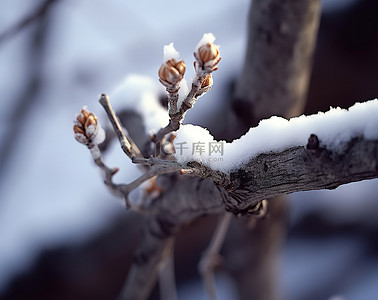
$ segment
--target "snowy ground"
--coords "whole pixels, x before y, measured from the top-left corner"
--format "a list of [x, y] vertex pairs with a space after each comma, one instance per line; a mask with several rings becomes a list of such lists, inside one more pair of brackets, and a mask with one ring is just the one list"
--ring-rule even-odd
[[[0, 88], [2, 92], [0, 116], [0, 145], [2, 145], [7, 131], [16, 122], [22, 122], [12, 153], [1, 171], [0, 184], [0, 292], [15, 275], [31, 265], [41, 249], [52, 247], [65, 243], [77, 243], [89, 238], [109, 223], [120, 211], [117, 201], [106, 190], [87, 150], [74, 140], [72, 130], [73, 118], [83, 105], [87, 105], [103, 119], [104, 115], [97, 101], [100, 93], [105, 92], [111, 95], [123, 81], [127, 74], [140, 74], [155, 79], [157, 92], [162, 90], [157, 81], [157, 72], [163, 56], [162, 47], [173, 41], [182, 58], [188, 62], [188, 78], [194, 75], [190, 64], [194, 47], [205, 32], [213, 32], [221, 46], [222, 59], [219, 70], [214, 75], [214, 89], [205, 101], [199, 101], [195, 108], [187, 116], [187, 122], [203, 123], [210, 111], [214, 113], [218, 96], [222, 91], [222, 84], [240, 71], [245, 48], [246, 24], [249, 1], [241, 0], [231, 2], [187, 1], [178, 6], [177, 1], [150, 2], [148, 11], [143, 1], [118, 1], [68, 0], [61, 1], [54, 7], [48, 30], [48, 35], [41, 64], [42, 87], [35, 98], [31, 109], [24, 119], [9, 119], [31, 73], [28, 50], [30, 37], [36, 27], [32, 26], [0, 46]], [[28, 0], [11, 1], [5, 0], [0, 13], [0, 33], [35, 8], [37, 2]], [[127, 181], [135, 177], [137, 172], [124, 172], [132, 168], [117, 145], [113, 145], [111, 154], [105, 158], [110, 166], [120, 166], [122, 171], [118, 178]], [[303, 207], [337, 205], [334, 201], [313, 203]], [[339, 0], [327, 0], [325, 7], [331, 9]], [[369, 182], [364, 185], [363, 190], [370, 189], [376, 191]], [[350, 207], [343, 202], [343, 209]], [[351, 206], [356, 205], [354, 201], [349, 201]], [[374, 214], [370, 209], [367, 213]]]

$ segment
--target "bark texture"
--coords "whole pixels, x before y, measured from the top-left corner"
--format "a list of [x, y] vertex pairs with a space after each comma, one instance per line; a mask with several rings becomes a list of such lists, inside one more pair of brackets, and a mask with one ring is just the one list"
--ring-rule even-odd
[[[235, 94], [232, 105], [236, 114], [236, 127], [233, 132], [239, 136], [247, 131], [249, 127], [257, 125], [259, 120], [275, 115], [283, 116], [288, 118], [301, 114], [304, 108], [311, 69], [320, 16], [320, 0], [253, 0], [250, 8], [248, 42], [244, 67], [236, 86]], [[280, 196], [269, 200], [268, 213], [268, 218], [258, 222], [253, 230], [249, 230], [240, 222], [232, 226], [230, 236], [240, 238], [231, 240], [232, 247], [227, 253], [227, 260], [232, 267], [230, 271], [236, 281], [240, 299], [250, 299], [252, 295], [254, 300], [271, 300], [280, 298], [277, 290], [275, 270], [275, 262], [285, 231], [286, 213], [285, 197]], [[233, 197], [232, 202], [227, 204], [227, 208], [232, 211], [248, 211], [248, 201], [252, 203], [261, 196], [254, 186], [259, 176], [269, 181], [267, 172], [272, 170], [272, 165], [264, 161], [264, 154], [250, 161], [245, 170], [241, 170], [231, 174], [231, 180], [236, 190], [231, 193]], [[279, 178], [282, 174], [272, 180], [272, 184], [280, 185]], [[253, 167], [257, 167], [264, 172], [257, 174]], [[243, 249], [243, 253], [239, 253], [239, 249]], [[255, 195], [249, 195], [252, 190]]]
[[371, 141], [360, 138], [355, 138], [349, 142], [345, 151], [341, 153], [334, 152], [323, 148], [311, 149], [304, 147], [296, 147], [288, 149], [280, 153], [270, 153], [262, 154], [250, 160], [244, 167], [232, 172], [230, 176], [234, 191], [230, 191], [232, 203], [227, 203], [226, 206], [231, 212], [238, 213], [247, 210], [250, 205], [254, 206], [256, 202], [282, 194], [288, 194], [293, 192], [323, 189], [333, 189], [343, 184], [351, 182], [374, 178], [378, 177], [378, 141]]

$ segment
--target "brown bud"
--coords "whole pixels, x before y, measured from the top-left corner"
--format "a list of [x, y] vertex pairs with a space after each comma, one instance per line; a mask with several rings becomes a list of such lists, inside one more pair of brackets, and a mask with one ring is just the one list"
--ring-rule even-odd
[[75, 135], [76, 133], [85, 135], [85, 133], [83, 129], [76, 125], [75, 124], [73, 128]]
[[105, 136], [103, 130], [98, 122], [96, 115], [92, 112], [88, 112], [84, 107], [76, 118], [75, 123], [73, 127], [73, 132], [74, 130], [76, 140], [84, 144], [88, 145], [93, 144], [97, 144], [102, 142]]
[[86, 120], [86, 119], [85, 115], [81, 112], [82, 113], [78, 114], [77, 119], [77, 121], [81, 123], [83, 125], [85, 124]]
[[88, 118], [88, 117], [90, 114], [87, 110], [83, 108], [81, 111], [81, 115], [82, 113], [84, 117], [87, 118]]
[[209, 76], [208, 74], [202, 82], [201, 87], [202, 88], [204, 88], [212, 85], [213, 83], [212, 75], [210, 73]]
[[198, 49], [198, 56], [201, 61], [205, 64], [205, 63], [215, 59], [218, 57], [219, 53], [219, 51], [216, 46], [212, 43], [208, 43], [203, 45]]
[[186, 66], [184, 62], [185, 61], [180, 61], [176, 64], [175, 68], [177, 69], [181, 76], [184, 76], [186, 70]]
[[85, 123], [85, 129], [89, 129], [87, 128], [92, 125], [96, 126], [97, 124], [97, 117], [91, 113], [88, 117]]
[[161, 65], [158, 72], [159, 78], [162, 82], [164, 84], [169, 84], [174, 85], [176, 84], [182, 79], [185, 72], [186, 68], [184, 61], [175, 62], [177, 61], [174, 59], [172, 59]]

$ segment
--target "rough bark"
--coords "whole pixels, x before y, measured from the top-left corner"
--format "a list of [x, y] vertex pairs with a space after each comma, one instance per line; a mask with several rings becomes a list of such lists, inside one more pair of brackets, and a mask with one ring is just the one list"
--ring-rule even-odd
[[[234, 129], [234, 133], [240, 135], [247, 131], [249, 127], [254, 126], [262, 119], [275, 115], [280, 115], [286, 117], [292, 117], [302, 113], [305, 102], [309, 78], [311, 73], [312, 59], [320, 15], [320, 0], [312, 0], [295, 1], [287, 0], [254, 0], [250, 8], [248, 42], [244, 68], [236, 86], [233, 108], [237, 116], [236, 121], [238, 126]], [[251, 295], [257, 300], [266, 300], [279, 299], [275, 278], [275, 269], [274, 264], [285, 229], [286, 213], [285, 197], [279, 196], [269, 201], [268, 211], [272, 215], [266, 220], [259, 221], [253, 230], [246, 230], [245, 226], [240, 222], [232, 227], [230, 236], [240, 238], [231, 240], [232, 247], [227, 254], [227, 260], [231, 266], [230, 270], [233, 277], [237, 279], [236, 283], [240, 299], [250, 299]], [[228, 206], [230, 210], [234, 210], [238, 205], [241, 196], [245, 193], [244, 189], [251, 190], [252, 186], [243, 180], [239, 183], [246, 186], [234, 194], [236, 200]], [[253, 181], [254, 172], [251, 165], [244, 175]], [[244, 253], [238, 253], [239, 249], [244, 249]], [[262, 159], [263, 155], [255, 159]]]
[[243, 167], [231, 173], [230, 177], [232, 184], [234, 190], [229, 191], [232, 197], [226, 199], [233, 201], [226, 203], [226, 208], [235, 213], [239, 213], [247, 210], [251, 205], [254, 206], [256, 202], [282, 194], [287, 194], [299, 191], [305, 191], [321, 189], [333, 189], [343, 184], [378, 177], [378, 141], [371, 141], [360, 138], [356, 138], [350, 141], [345, 151], [340, 154], [323, 148], [311, 149], [303, 147], [296, 147], [288, 149], [279, 153], [270, 153], [262, 154], [252, 159]]

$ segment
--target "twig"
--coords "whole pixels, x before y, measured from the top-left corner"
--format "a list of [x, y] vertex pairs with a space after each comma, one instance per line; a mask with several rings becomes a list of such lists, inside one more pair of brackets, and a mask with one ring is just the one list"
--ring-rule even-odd
[[216, 291], [216, 287], [214, 275], [214, 267], [219, 264], [220, 258], [219, 252], [223, 244], [230, 223], [232, 218], [232, 214], [227, 212], [222, 216], [222, 218], [218, 224], [211, 241], [202, 258], [199, 264], [199, 270], [203, 279], [204, 283], [209, 299], [213, 300], [217, 299]]
[[132, 160], [136, 157], [142, 157], [142, 155], [139, 149], [129, 136], [127, 138], [123, 131], [119, 121], [114, 111], [111, 106], [109, 99], [109, 98], [106, 94], [102, 94], [99, 101], [105, 110], [112, 125], [116, 133], [120, 143], [122, 149], [131, 160]]
[[131, 191], [135, 190], [139, 186], [144, 182], [155, 176], [179, 170], [175, 167], [155, 166], [151, 168], [145, 173], [130, 183], [128, 184], [115, 184], [112, 179], [114, 175], [118, 172], [119, 168], [110, 168], [103, 162], [101, 154], [98, 145], [88, 145], [93, 158], [96, 165], [103, 171], [105, 179], [104, 182], [113, 194], [125, 199], [126, 207], [134, 210], [140, 212], [146, 212], [142, 204], [141, 206], [133, 204], [128, 197]]
[[112, 169], [105, 165], [105, 164], [102, 159], [101, 153], [99, 149], [98, 145], [91, 145], [87, 147], [89, 148], [95, 163], [103, 172], [105, 176], [105, 180], [104, 182], [113, 192], [118, 194], [122, 191], [119, 190], [119, 185], [114, 184], [112, 180], [112, 178], [119, 170], [118, 168], [114, 168]]
[[151, 156], [150, 158], [146, 158], [134, 157], [132, 160], [133, 163], [151, 166], [157, 165], [171, 168], [175, 168], [178, 170], [183, 168], [184, 167], [175, 161], [171, 160], [164, 160]]
[[167, 250], [169, 252], [163, 261], [159, 271], [159, 279], [160, 295], [160, 299], [169, 300], [177, 300], [177, 295], [175, 279], [174, 262], [174, 246], [172, 241], [172, 245]]
[[[161, 142], [166, 134], [171, 132], [176, 131], [180, 128], [180, 125], [184, 118], [186, 111], [193, 107], [199, 96], [203, 94], [203, 93], [200, 94], [198, 93], [205, 78], [206, 77], [199, 77], [197, 75], [193, 81], [191, 90], [187, 96], [184, 100], [178, 112], [173, 113], [173, 108], [169, 115], [170, 117], [169, 124], [165, 127], [161, 129], [154, 135], [153, 139], [155, 143]], [[172, 93], [167, 93], [170, 94]]]
[[129, 193], [133, 190], [135, 189], [144, 182], [153, 177], [167, 173], [174, 172], [178, 170], [177, 168], [171, 168], [159, 166], [155, 166], [150, 169], [145, 173], [130, 183], [128, 184], [122, 185], [122, 190], [124, 194], [128, 194]]
[[28, 16], [23, 19], [16, 24], [6, 30], [0, 34], [0, 47], [7, 40], [14, 36], [21, 31], [31, 24], [44, 16], [48, 11], [51, 5], [52, 4], [58, 0], [46, 0], [34, 11]]
[[[95, 163], [103, 172], [105, 178], [104, 182], [105, 184], [113, 194], [124, 199], [125, 199], [126, 207], [140, 212], [142, 210], [137, 206], [130, 202], [128, 197], [129, 193], [133, 190], [128, 184], [115, 184], [113, 181], [113, 176], [117, 173], [119, 169], [115, 168], [111, 169], [103, 162], [100, 149], [99, 149], [98, 145], [87, 145], [91, 153]], [[137, 185], [133, 183], [134, 189], [142, 183], [143, 181]]]

